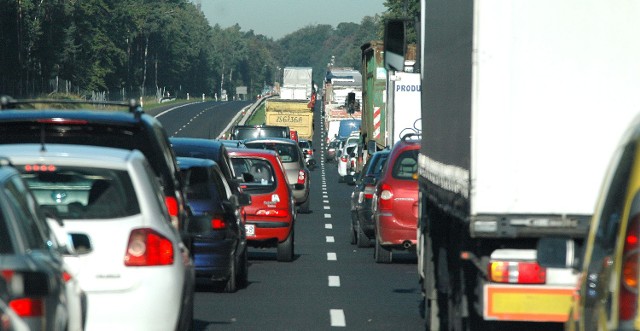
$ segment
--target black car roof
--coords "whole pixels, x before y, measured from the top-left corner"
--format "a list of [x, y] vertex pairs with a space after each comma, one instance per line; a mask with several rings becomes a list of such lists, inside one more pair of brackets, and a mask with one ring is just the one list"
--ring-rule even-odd
[[217, 163], [214, 161], [210, 159], [197, 158], [189, 157], [177, 157], [178, 165], [180, 169], [188, 169], [194, 167], [218, 167]]

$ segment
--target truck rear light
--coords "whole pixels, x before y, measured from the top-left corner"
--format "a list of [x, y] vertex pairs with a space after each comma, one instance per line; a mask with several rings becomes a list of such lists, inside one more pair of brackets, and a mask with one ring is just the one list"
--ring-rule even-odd
[[282, 209], [268, 209], [266, 210], [262, 209], [257, 211], [256, 215], [259, 216], [266, 216], [281, 217], [285, 217], [289, 216], [289, 214], [288, 210]]
[[637, 310], [639, 268], [639, 261], [640, 255], [638, 251], [640, 236], [640, 215], [634, 217], [628, 226], [623, 249], [622, 271], [621, 275], [619, 297], [619, 319], [628, 321], [635, 318]]
[[170, 265], [174, 263], [174, 258], [173, 243], [166, 237], [152, 229], [148, 228], [135, 229], [131, 232], [124, 260], [126, 266], [147, 266]]
[[44, 300], [40, 298], [19, 298], [10, 301], [9, 306], [18, 316], [26, 318], [39, 317], [44, 317]]
[[213, 215], [211, 221], [211, 228], [214, 230], [226, 229], [226, 224], [222, 216], [220, 215]]
[[304, 171], [305, 170], [299, 170], [298, 177], [298, 184], [303, 184], [305, 183], [306, 175]]
[[386, 184], [382, 184], [380, 187], [379, 202], [379, 208], [380, 210], [387, 209], [392, 209], [393, 205], [393, 192], [390, 185]]
[[375, 191], [375, 186], [371, 185], [366, 185], [364, 188], [363, 193], [364, 191], [364, 197], [367, 199], [372, 199]]
[[509, 261], [491, 261], [488, 266], [489, 274], [489, 280], [493, 282], [500, 283], [527, 284], [542, 284], [546, 283], [546, 268], [542, 267], [536, 262], [529, 262], [523, 261], [519, 262]]

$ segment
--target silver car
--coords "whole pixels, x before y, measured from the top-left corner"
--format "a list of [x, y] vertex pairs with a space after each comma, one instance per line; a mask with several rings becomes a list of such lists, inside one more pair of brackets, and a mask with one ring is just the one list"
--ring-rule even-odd
[[[248, 148], [264, 149], [275, 150], [279, 155], [285, 169], [287, 178], [293, 194], [296, 203], [299, 207], [299, 212], [308, 214], [310, 202], [309, 194], [310, 190], [310, 180], [309, 171], [306, 166], [303, 154], [297, 143], [293, 140], [284, 138], [258, 138], [256, 139], [249, 139], [244, 141], [244, 145]], [[302, 189], [298, 184], [303, 184]]]

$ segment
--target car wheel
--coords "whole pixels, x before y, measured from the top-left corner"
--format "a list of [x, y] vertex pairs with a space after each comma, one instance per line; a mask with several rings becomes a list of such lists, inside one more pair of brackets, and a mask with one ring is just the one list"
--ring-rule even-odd
[[293, 229], [292, 229], [288, 238], [282, 243], [278, 243], [277, 248], [277, 260], [280, 262], [290, 262], [293, 260], [294, 250], [294, 233]]
[[357, 246], [361, 248], [366, 248], [371, 247], [370, 240], [366, 235], [364, 231], [360, 225], [358, 223], [357, 230]]
[[380, 245], [378, 238], [376, 237], [374, 255], [376, 263], [391, 263], [392, 259], [392, 254], [391, 250]]
[[310, 197], [308, 196], [305, 202], [300, 205], [299, 210], [300, 213], [310, 213]]
[[350, 244], [354, 245], [357, 242], [356, 233], [354, 226], [354, 222], [353, 219], [350, 223]]
[[236, 284], [237, 276], [236, 263], [235, 258], [232, 258], [231, 260], [230, 273], [224, 289], [224, 292], [229, 293], [233, 293], [237, 291], [237, 282]]
[[245, 249], [240, 258], [239, 267], [240, 265], [239, 270], [237, 278], [237, 286], [241, 288], [247, 287], [248, 283], [248, 270], [249, 272], [248, 255], [247, 249], [245, 246]]

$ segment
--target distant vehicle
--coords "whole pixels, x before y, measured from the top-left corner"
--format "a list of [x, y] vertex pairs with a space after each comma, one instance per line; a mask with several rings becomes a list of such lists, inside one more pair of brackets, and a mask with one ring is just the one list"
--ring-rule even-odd
[[372, 199], [375, 192], [377, 182], [385, 165], [390, 152], [389, 150], [383, 150], [373, 154], [360, 173], [355, 183], [354, 189], [351, 195], [351, 225], [350, 232], [351, 244], [357, 244], [358, 247], [370, 247], [371, 240], [375, 235], [375, 225], [372, 216]]
[[296, 205], [298, 205], [301, 213], [306, 213], [310, 212], [310, 192], [311, 182], [309, 171], [305, 163], [305, 159], [298, 145], [290, 139], [266, 138], [262, 139], [251, 139], [245, 140], [245, 144], [248, 148], [267, 149], [276, 151], [283, 164], [287, 178], [295, 200]]
[[[73, 237], [82, 238], [72, 242], [78, 254], [64, 257], [66, 263], [71, 266], [87, 296], [88, 303], [86, 329], [167, 329], [188, 330], [192, 322], [194, 295], [194, 271], [189, 251], [184, 245], [180, 234], [172, 224], [158, 180], [143, 154], [137, 150], [61, 144], [14, 144], [0, 146], [0, 154], [9, 155], [13, 163], [21, 170], [22, 176], [43, 209], [55, 214], [64, 221], [64, 229]], [[132, 314], [131, 307], [145, 307]]]
[[314, 154], [315, 150], [312, 145], [312, 140], [302, 139], [298, 142], [298, 146], [301, 148], [307, 167], [312, 170], [316, 168], [316, 163], [317, 163], [314, 157]]
[[230, 139], [235, 140], [242, 140], [256, 138], [284, 138], [291, 139], [290, 128], [287, 126], [261, 125], [237, 125], [232, 128], [231, 133]]
[[[294, 225], [296, 217], [295, 202], [289, 186], [284, 167], [281, 160], [276, 152], [272, 150], [245, 148], [247, 149], [235, 149], [229, 152], [235, 169], [244, 174], [249, 174], [253, 180], [242, 183], [242, 190], [251, 195], [251, 205], [245, 207], [246, 222], [245, 226], [248, 245], [254, 247], [277, 247], [277, 260], [281, 262], [291, 262], [294, 257]], [[297, 189], [303, 189], [303, 184], [295, 184]]]
[[373, 218], [375, 226], [375, 247], [374, 256], [377, 263], [392, 263], [392, 250], [415, 250], [417, 234], [418, 200], [418, 185], [417, 181], [418, 157], [420, 146], [420, 140], [405, 136], [402, 140], [395, 144], [388, 155], [386, 164], [376, 186], [375, 192], [372, 198]]
[[224, 284], [224, 292], [234, 292], [248, 283], [248, 256], [244, 224], [240, 207], [250, 204], [250, 196], [245, 193], [233, 192], [217, 164], [213, 160], [184, 157], [178, 157], [178, 164], [185, 183], [185, 192], [188, 205], [192, 213], [187, 230], [190, 237], [191, 250], [194, 260], [196, 280], [206, 285], [217, 284]]
[[335, 161], [336, 152], [339, 147], [340, 143], [340, 141], [336, 139], [331, 141], [328, 146], [325, 155], [326, 161], [329, 162]]
[[[0, 284], [6, 285], [4, 293], [0, 300], [5, 302], [21, 320], [16, 327], [27, 325], [28, 329], [36, 331], [55, 330], [65, 330], [69, 322], [69, 308], [67, 304], [67, 293], [64, 279], [68, 275], [56, 241], [52, 239], [49, 228], [35, 198], [21, 178], [19, 173], [4, 157], [0, 162], [0, 259], [1, 263]], [[3, 150], [1, 155], [8, 155], [7, 151]], [[2, 320], [1, 328], [6, 321]]]
[[339, 139], [343, 139], [349, 137], [353, 132], [358, 131], [360, 130], [361, 120], [359, 119], [342, 119], [344, 120], [340, 120], [340, 125], [338, 130], [337, 137]]

